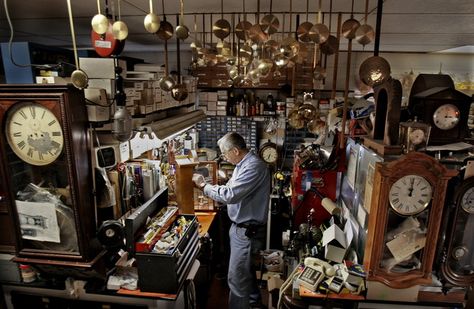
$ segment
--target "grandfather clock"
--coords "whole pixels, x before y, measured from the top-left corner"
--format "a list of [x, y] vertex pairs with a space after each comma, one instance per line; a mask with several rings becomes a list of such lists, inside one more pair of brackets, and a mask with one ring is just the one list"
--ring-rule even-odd
[[14, 249], [17, 262], [41, 265], [57, 265], [90, 268], [98, 261], [102, 251], [96, 237], [95, 205], [93, 201], [92, 180], [87, 113], [83, 92], [69, 85], [0, 85], [0, 119], [2, 127], [0, 141], [0, 217], [1, 229], [9, 228], [9, 233], [2, 233], [1, 248]]

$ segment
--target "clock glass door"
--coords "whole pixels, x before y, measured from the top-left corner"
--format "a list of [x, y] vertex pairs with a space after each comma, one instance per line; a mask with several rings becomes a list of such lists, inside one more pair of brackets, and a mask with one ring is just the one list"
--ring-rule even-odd
[[426, 241], [426, 215], [422, 214], [416, 216], [402, 217], [390, 210], [388, 214], [388, 226], [393, 228], [389, 229], [386, 234], [383, 258], [380, 267], [388, 272], [397, 273], [405, 273], [420, 268], [420, 256]]
[[[474, 209], [467, 207], [462, 207], [458, 212], [456, 219], [452, 242], [450, 250], [450, 255], [446, 258], [450, 269], [458, 276], [474, 276], [474, 256], [473, 252], [474, 236], [472, 232], [474, 228]], [[469, 205], [470, 207], [474, 203], [474, 199], [471, 195]]]
[[63, 127], [61, 123], [61, 106], [58, 100], [46, 100], [2, 102], [4, 108], [3, 112], [4, 126], [2, 140], [6, 156], [5, 165], [5, 174], [9, 175], [8, 179], [13, 201], [12, 205], [18, 221], [17, 232], [20, 236], [18, 241], [20, 253], [48, 252], [47, 254], [77, 255], [79, 251], [78, 240], [75, 222], [71, 171], [67, 161], [66, 150], [63, 145], [68, 142], [64, 136]]

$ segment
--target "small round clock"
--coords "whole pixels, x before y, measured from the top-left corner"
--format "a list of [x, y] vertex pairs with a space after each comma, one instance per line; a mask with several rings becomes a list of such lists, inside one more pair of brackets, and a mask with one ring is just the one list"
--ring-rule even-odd
[[474, 214], [474, 187], [469, 187], [464, 193], [461, 198], [461, 206], [464, 211], [470, 214]]
[[423, 130], [419, 129], [415, 129], [414, 131], [410, 132], [409, 137], [410, 140], [413, 145], [418, 145], [422, 143], [426, 138], [425, 133]]
[[433, 114], [433, 121], [436, 127], [442, 130], [449, 130], [454, 128], [460, 121], [460, 113], [459, 108], [452, 104], [443, 104], [437, 108]]
[[416, 116], [414, 121], [402, 122], [400, 124], [400, 135], [399, 140], [402, 145], [404, 152], [418, 151], [426, 146], [430, 135], [431, 125], [417, 121]]
[[5, 132], [8, 143], [16, 155], [24, 161], [30, 164], [40, 166], [49, 164], [55, 161], [61, 154], [64, 143], [63, 131], [60, 123], [54, 114], [47, 108], [39, 104], [31, 102], [27, 102], [16, 105], [8, 114], [6, 120], [6, 127]]
[[389, 203], [393, 210], [399, 214], [405, 216], [415, 215], [423, 211], [430, 203], [432, 196], [432, 188], [430, 183], [424, 178], [418, 175], [406, 175], [394, 182], [389, 191]]
[[260, 157], [267, 163], [270, 164], [274, 164], [277, 162], [278, 158], [278, 153], [276, 144], [269, 141], [268, 141], [261, 146], [259, 152]]

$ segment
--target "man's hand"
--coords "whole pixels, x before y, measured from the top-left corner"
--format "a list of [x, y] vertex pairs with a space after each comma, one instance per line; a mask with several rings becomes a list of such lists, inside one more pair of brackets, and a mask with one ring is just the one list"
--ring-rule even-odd
[[192, 180], [197, 188], [201, 189], [202, 190], [206, 184], [206, 182], [204, 178], [201, 174], [193, 174]]

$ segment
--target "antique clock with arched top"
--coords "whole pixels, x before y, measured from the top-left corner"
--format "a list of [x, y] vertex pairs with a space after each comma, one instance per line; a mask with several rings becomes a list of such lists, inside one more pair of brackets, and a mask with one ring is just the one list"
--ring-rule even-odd
[[381, 282], [393, 288], [406, 288], [419, 284], [431, 283], [431, 274], [444, 205], [447, 183], [449, 179], [457, 175], [458, 171], [448, 169], [432, 157], [420, 152], [411, 152], [388, 163], [377, 163], [374, 178], [374, 184], [371, 202], [371, 212], [369, 216], [368, 232], [363, 264], [368, 272], [368, 280]]
[[91, 184], [92, 176], [87, 115], [83, 93], [70, 85], [0, 85], [0, 122], [2, 127], [0, 139], [0, 151], [2, 159], [0, 163], [0, 205], [4, 208], [0, 221], [14, 228], [9, 232], [15, 236], [13, 241], [0, 237], [0, 249], [15, 248], [15, 261], [45, 265], [50, 264], [90, 268], [97, 260], [101, 251], [95, 237], [96, 233], [95, 209]]

